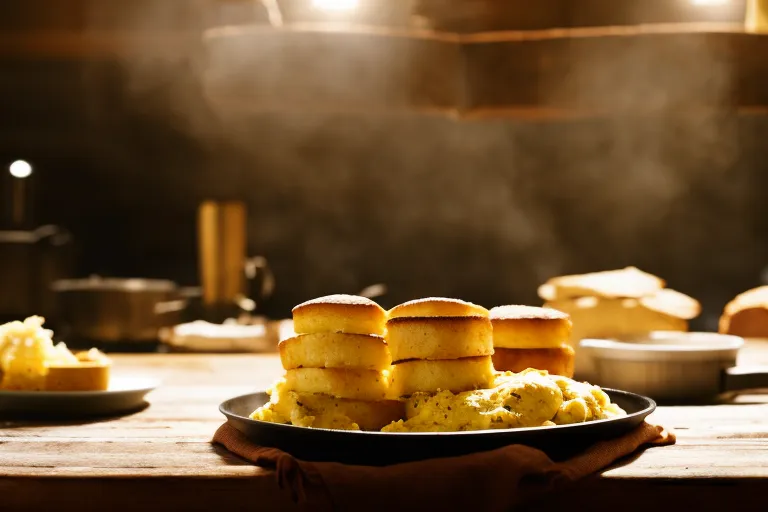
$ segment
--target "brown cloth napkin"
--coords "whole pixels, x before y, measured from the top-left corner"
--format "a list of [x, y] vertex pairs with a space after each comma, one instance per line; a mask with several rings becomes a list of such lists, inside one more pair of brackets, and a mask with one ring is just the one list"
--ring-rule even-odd
[[499, 449], [468, 455], [404, 463], [381, 467], [345, 465], [341, 463], [300, 461], [279, 449], [256, 446], [227, 422], [214, 435], [213, 442], [261, 467], [275, 470], [279, 486], [289, 490], [294, 500], [307, 510], [380, 510], [390, 512], [394, 510], [470, 510], [507, 511], [540, 492], [548, 492], [567, 485], [607, 467], [617, 460], [634, 452], [644, 445], [660, 445], [675, 444], [675, 434], [659, 426], [645, 422], [636, 429], [621, 437], [597, 443], [575, 457], [562, 462], [553, 462], [543, 451], [520, 445], [510, 445]]

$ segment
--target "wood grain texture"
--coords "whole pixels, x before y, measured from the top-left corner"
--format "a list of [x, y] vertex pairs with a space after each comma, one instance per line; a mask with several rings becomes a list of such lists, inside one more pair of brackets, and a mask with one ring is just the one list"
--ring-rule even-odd
[[[3, 510], [32, 510], [48, 506], [53, 495], [64, 511], [72, 507], [107, 510], [166, 509], [204, 510], [224, 504], [237, 510], [265, 505], [271, 510], [293, 510], [292, 501], [278, 488], [271, 472], [254, 467], [208, 442], [223, 419], [217, 408], [221, 401], [236, 395], [262, 389], [283, 373], [276, 354], [234, 355], [153, 354], [149, 355], [115, 355], [116, 374], [146, 374], [161, 379], [164, 384], [148, 396], [151, 406], [133, 415], [85, 422], [52, 423], [0, 419], [0, 494], [3, 498]], [[701, 503], [707, 507], [768, 490], [768, 395], [743, 395], [729, 403], [717, 405], [660, 407], [651, 418], [677, 430], [678, 442], [675, 446], [650, 449], [579, 485], [572, 498], [598, 492], [617, 497], [631, 493], [639, 497], [623, 509], [642, 510], [658, 502], [660, 496], [671, 503], [680, 502]], [[750, 342], [740, 356], [742, 364], [768, 364], [768, 342]], [[595, 510], [610, 510], [610, 502], [596, 503]], [[562, 497], [550, 496], [551, 506], [557, 506]]]

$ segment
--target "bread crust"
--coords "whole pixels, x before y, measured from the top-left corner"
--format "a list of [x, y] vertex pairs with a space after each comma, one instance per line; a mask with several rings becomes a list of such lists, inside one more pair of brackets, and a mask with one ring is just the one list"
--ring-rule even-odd
[[620, 269], [594, 272], [582, 274], [565, 275], [552, 278], [538, 288], [538, 293], [540, 298], [546, 301], [562, 300], [587, 296], [594, 296], [606, 298], [638, 298], [653, 294], [666, 286], [666, 282], [661, 278], [643, 271], [633, 266]]
[[398, 305], [389, 310], [388, 315], [390, 319], [402, 317], [448, 317], [471, 316], [479, 316], [488, 317], [489, 311], [482, 306], [458, 299], [439, 297], [428, 297], [424, 298], [408, 301]]
[[761, 286], [742, 293], [738, 295], [726, 305], [719, 321], [719, 333], [730, 334], [750, 338], [763, 338], [768, 337], [768, 286]]
[[299, 368], [286, 371], [285, 378], [286, 388], [297, 393], [317, 393], [329, 395], [334, 397], [370, 401], [388, 400], [389, 371], [379, 372], [370, 370], [329, 368]]
[[388, 368], [391, 364], [391, 357], [384, 337], [375, 335], [339, 333], [315, 333], [311, 334], [302, 334], [280, 341], [278, 345], [278, 349], [283, 367], [287, 370], [298, 368], [354, 368], [380, 371]]
[[523, 348], [513, 349], [497, 348], [493, 356], [493, 366], [498, 371], [511, 371], [517, 373], [529, 368], [547, 371], [551, 374], [572, 378], [574, 372], [575, 350], [568, 345], [555, 348]]
[[326, 332], [335, 332], [355, 334], [371, 334], [383, 336], [385, 332], [386, 311], [373, 301], [363, 297], [351, 295], [336, 294], [309, 300], [294, 307], [292, 311], [293, 317], [294, 331], [298, 334], [308, 334]]
[[387, 321], [387, 341], [393, 362], [415, 359], [436, 360], [446, 360], [473, 357], [488, 356], [493, 353], [493, 333], [490, 319], [482, 316], [462, 316], [458, 317], [399, 317]]
[[512, 305], [495, 307], [491, 310], [490, 317], [493, 329], [493, 340], [494, 348], [506, 348], [510, 349], [519, 348], [557, 348], [569, 343], [571, 337], [572, 323], [569, 315], [556, 309], [539, 307]]
[[408, 396], [416, 392], [434, 393], [440, 390], [448, 390], [455, 393], [488, 387], [493, 379], [493, 368], [491, 356], [431, 361], [423, 360], [406, 361], [393, 365], [390, 382], [390, 396], [395, 397]]

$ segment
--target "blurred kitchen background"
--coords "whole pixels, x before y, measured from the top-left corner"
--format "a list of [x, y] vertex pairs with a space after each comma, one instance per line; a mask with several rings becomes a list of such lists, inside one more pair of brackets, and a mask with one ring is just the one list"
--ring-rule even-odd
[[96, 276], [167, 280], [199, 298], [205, 244], [238, 244], [216, 238], [228, 228], [203, 228], [202, 202], [241, 201], [247, 213], [233, 222], [246, 234], [241, 256], [261, 256], [272, 272], [248, 292], [257, 313], [276, 319], [289, 317], [292, 305], [328, 293], [357, 293], [369, 285], [385, 284], [376, 299], [385, 307], [429, 295], [458, 297], [488, 306], [511, 303], [541, 304], [536, 286], [557, 275], [635, 266], [665, 278], [669, 286], [700, 300], [704, 310], [691, 329], [715, 329], [724, 305], [738, 293], [768, 281], [768, 43], [745, 0], [461, 0], [4, 0], [0, 9], [0, 151], [3, 214], [1, 315], [12, 317], [41, 311], [56, 319], [49, 284], [57, 279]]

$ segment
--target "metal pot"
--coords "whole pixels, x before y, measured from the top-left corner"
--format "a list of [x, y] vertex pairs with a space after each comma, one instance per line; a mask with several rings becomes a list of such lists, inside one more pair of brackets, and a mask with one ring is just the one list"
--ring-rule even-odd
[[151, 342], [158, 340], [158, 329], [181, 323], [181, 315], [187, 304], [187, 293], [173, 282], [166, 280], [102, 278], [96, 276], [85, 279], [59, 280], [51, 285], [57, 296], [57, 304], [63, 329], [68, 337], [99, 342]]
[[59, 279], [71, 277], [72, 261], [72, 239], [69, 232], [60, 227], [47, 225], [28, 231], [20, 230], [0, 231], [0, 281], [3, 285], [0, 291], [0, 322], [15, 320], [32, 315], [41, 315], [45, 317], [49, 326], [56, 321], [55, 297], [50, 289], [51, 283]]

